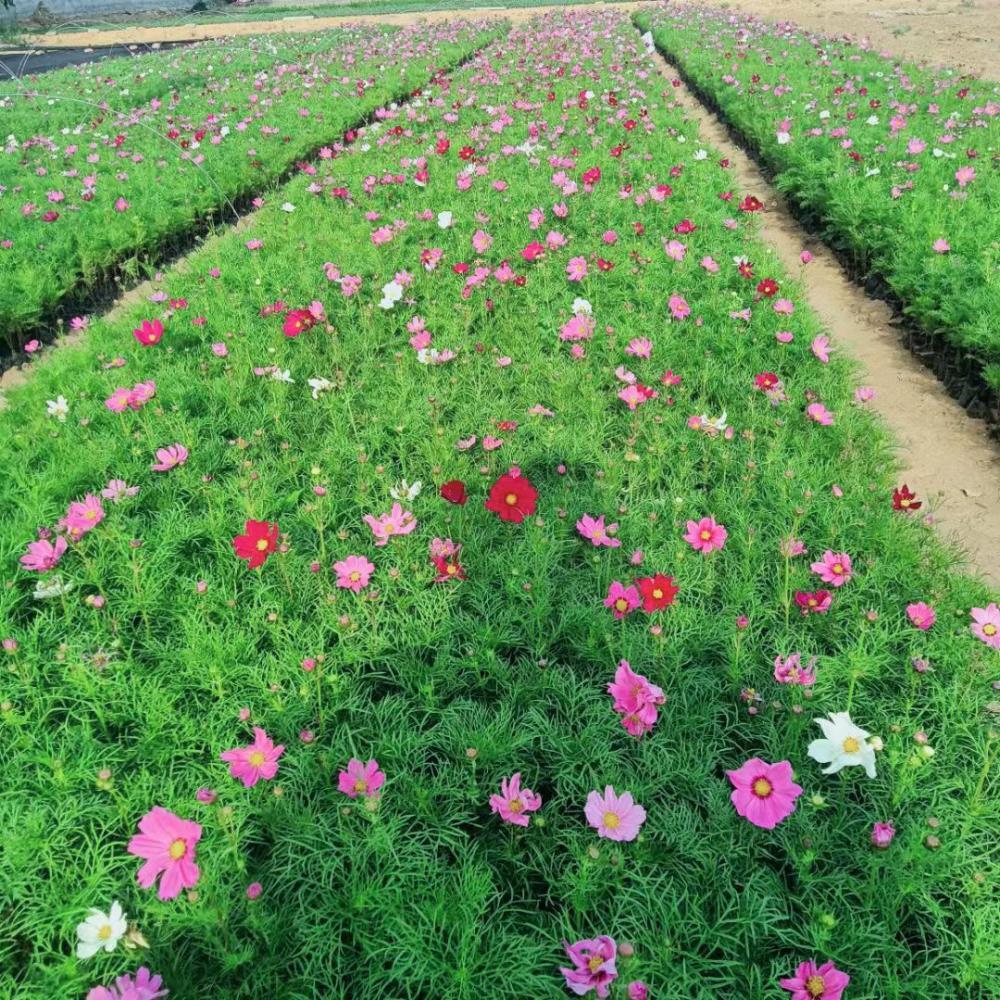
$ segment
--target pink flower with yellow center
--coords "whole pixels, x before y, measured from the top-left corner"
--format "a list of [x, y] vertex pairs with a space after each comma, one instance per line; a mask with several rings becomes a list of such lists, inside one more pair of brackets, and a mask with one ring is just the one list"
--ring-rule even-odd
[[527, 788], [521, 788], [521, 775], [518, 771], [509, 779], [505, 778], [501, 779], [501, 792], [490, 797], [489, 803], [493, 813], [499, 813], [504, 822], [525, 827], [529, 825], [529, 813], [538, 810], [542, 803], [541, 797]]
[[363, 556], [357, 555], [350, 555], [343, 560], [336, 562], [333, 567], [337, 575], [336, 584], [338, 588], [349, 589], [357, 594], [368, 585], [370, 577], [376, 567]]
[[198, 823], [181, 818], [163, 807], [156, 806], [139, 821], [139, 833], [132, 837], [127, 847], [129, 853], [146, 860], [137, 873], [137, 880], [141, 887], [149, 889], [162, 874], [157, 895], [162, 900], [174, 899], [184, 889], [194, 888], [201, 873], [194, 861], [196, 846], [202, 835], [202, 828]]
[[260, 780], [269, 780], [275, 777], [278, 767], [278, 760], [285, 750], [284, 746], [275, 746], [262, 728], [254, 727], [255, 740], [251, 745], [228, 750], [220, 754], [220, 759], [230, 764], [230, 775], [240, 781], [248, 788], [253, 786]]
[[717, 549], [722, 549], [728, 536], [726, 528], [715, 521], [714, 517], [708, 516], [696, 521], [690, 519], [687, 523], [687, 532], [683, 537], [695, 551], [699, 551], [706, 555]]
[[795, 801], [802, 792], [802, 788], [792, 780], [793, 776], [791, 764], [785, 760], [772, 765], [756, 757], [747, 761], [737, 770], [725, 772], [735, 790], [731, 793], [731, 800], [738, 814], [756, 826], [771, 830], [795, 810]]
[[610, 586], [603, 604], [612, 610], [615, 619], [621, 619], [634, 611], [642, 602], [637, 588], [632, 585], [627, 587], [618, 581], [613, 581]]
[[623, 792], [620, 796], [616, 794], [612, 785], [607, 785], [603, 794], [595, 790], [589, 793], [584, 811], [589, 824], [596, 829], [599, 837], [621, 842], [627, 842], [635, 839], [646, 819], [646, 813], [643, 807], [635, 803], [630, 792]]
[[822, 581], [834, 587], [839, 587], [847, 583], [852, 575], [851, 557], [846, 553], [835, 553], [830, 550], [826, 550], [818, 561], [812, 563], [811, 568], [813, 572], [820, 576]]

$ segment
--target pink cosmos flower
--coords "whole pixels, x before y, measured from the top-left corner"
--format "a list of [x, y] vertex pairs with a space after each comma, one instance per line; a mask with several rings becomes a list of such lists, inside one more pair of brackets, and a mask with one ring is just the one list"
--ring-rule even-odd
[[947, 254], [951, 248], [947, 240], [940, 238], [933, 243], [932, 248], [937, 254]]
[[127, 974], [116, 978], [115, 982], [111, 987], [98, 986], [93, 988], [88, 992], [86, 1000], [157, 1000], [167, 996], [170, 991], [162, 988], [162, 977], [151, 973], [147, 967], [140, 966], [133, 977]]
[[866, 386], [860, 386], [855, 391], [854, 396], [856, 403], [863, 404], [869, 402], [875, 398], [876, 392], [874, 388]]
[[182, 819], [166, 809], [156, 806], [139, 821], [139, 834], [133, 836], [126, 849], [130, 853], [146, 860], [137, 872], [137, 880], [141, 887], [149, 889], [162, 873], [158, 894], [161, 900], [172, 900], [184, 889], [194, 888], [201, 873], [194, 860], [196, 845], [202, 834], [202, 827], [198, 823]]
[[543, 800], [529, 789], [520, 787], [521, 775], [518, 771], [509, 780], [504, 777], [501, 781], [501, 793], [492, 795], [489, 801], [492, 813], [499, 813], [504, 822], [525, 827], [529, 825], [528, 813], [539, 810]]
[[613, 709], [622, 715], [622, 723], [627, 732], [638, 738], [651, 731], [658, 718], [657, 706], [665, 704], [665, 695], [661, 688], [650, 683], [647, 678], [634, 672], [628, 661], [623, 659], [619, 663], [613, 682], [608, 685], [607, 689], [614, 699]]
[[54, 543], [44, 539], [28, 543], [28, 552], [20, 557], [20, 563], [28, 570], [43, 573], [56, 567], [68, 547], [65, 537], [58, 536]]
[[587, 275], [588, 271], [587, 262], [584, 257], [574, 257], [568, 263], [566, 269], [566, 273], [569, 280], [575, 282], [582, 281]]
[[678, 320], [682, 320], [692, 313], [690, 307], [684, 298], [675, 293], [669, 297], [668, 305], [673, 318]]
[[818, 336], [811, 342], [811, 351], [821, 362], [825, 364], [829, 362], [829, 355], [830, 347], [828, 338], [824, 336]]
[[592, 542], [595, 547], [604, 546], [612, 548], [620, 547], [621, 541], [613, 537], [613, 533], [617, 531], [618, 525], [612, 524], [606, 527], [604, 514], [594, 518], [584, 513], [576, 524], [576, 528], [582, 537]]
[[653, 346], [652, 341], [645, 337], [632, 339], [625, 349], [625, 353], [634, 356], [646, 359], [650, 358]]
[[794, 782], [791, 764], [787, 761], [770, 764], [757, 757], [749, 759], [739, 770], [725, 772], [735, 789], [731, 795], [731, 800], [738, 814], [753, 824], [764, 829], [772, 829], [795, 810], [795, 801], [802, 792], [802, 788]]
[[377, 518], [371, 515], [365, 515], [364, 520], [370, 527], [375, 537], [375, 546], [384, 547], [393, 536], [406, 535], [413, 531], [418, 523], [412, 512], [404, 511], [400, 503], [394, 503], [389, 513], [381, 515]]
[[480, 229], [475, 232], [472, 238], [472, 245], [476, 252], [481, 254], [486, 252], [493, 246], [493, 238], [486, 232]]
[[874, 846], [881, 849], [888, 848], [894, 838], [896, 832], [892, 823], [874, 822], [871, 834], [871, 840]]
[[975, 179], [976, 175], [975, 168], [968, 166], [957, 168], [954, 177], [960, 188], [964, 188]]
[[906, 609], [907, 614], [911, 622], [914, 626], [922, 631], [927, 631], [933, 626], [936, 620], [936, 614], [933, 607], [921, 601], [909, 604]]
[[643, 981], [637, 980], [628, 984], [627, 989], [627, 996], [628, 1000], [648, 1000], [649, 996], [649, 988]]
[[820, 577], [822, 581], [835, 587], [839, 587], [845, 584], [852, 577], [852, 568], [850, 556], [846, 553], [835, 553], [830, 550], [826, 550], [819, 561], [812, 563], [810, 569]]
[[780, 986], [793, 994], [790, 1000], [841, 1000], [843, 993], [850, 981], [850, 977], [845, 973], [837, 969], [831, 960], [818, 967], [812, 960], [799, 964], [794, 977], [781, 979]]
[[615, 964], [617, 949], [615, 941], [611, 937], [603, 935], [595, 939], [580, 940], [571, 945], [564, 940], [563, 944], [567, 955], [573, 964], [573, 968], [561, 968], [567, 987], [578, 996], [582, 996], [594, 990], [596, 997], [603, 999], [609, 997], [609, 985], [619, 976]]
[[626, 587], [619, 581], [613, 581], [609, 587], [604, 603], [606, 607], [611, 608], [616, 619], [621, 619], [634, 611], [642, 602], [637, 588], [633, 585]]
[[130, 486], [123, 480], [115, 479], [109, 481], [106, 486], [101, 492], [102, 497], [114, 503], [119, 503], [125, 498], [137, 495], [140, 490], [139, 486]]
[[646, 811], [634, 801], [630, 792], [623, 792], [620, 796], [616, 795], [612, 786], [607, 785], [602, 796], [597, 790], [589, 792], [584, 812], [590, 825], [596, 829], [599, 837], [621, 842], [627, 842], [635, 839], [646, 819]]
[[278, 769], [278, 760], [285, 750], [284, 746], [275, 746], [262, 728], [254, 727], [254, 741], [251, 745], [228, 750], [220, 754], [220, 759], [230, 764], [229, 772], [232, 777], [243, 782], [244, 786], [248, 788], [252, 787], [262, 779], [269, 780], [275, 777]]
[[995, 603], [990, 602], [986, 608], [972, 608], [970, 612], [972, 620], [970, 628], [973, 634], [988, 646], [995, 649], [1000, 650], [1000, 607]]
[[75, 501], [69, 505], [66, 515], [59, 523], [75, 541], [93, 529], [104, 519], [105, 513], [99, 499], [91, 494], [87, 494], [83, 501]]
[[338, 588], [349, 589], [357, 594], [368, 585], [370, 577], [376, 567], [363, 556], [359, 555], [350, 555], [343, 560], [336, 562], [333, 567], [337, 575], [336, 584]]
[[779, 654], [774, 661], [774, 678], [778, 683], [789, 684], [796, 684], [804, 686], [811, 686], [816, 682], [815, 666], [818, 660], [815, 656], [810, 658], [805, 667], [801, 667], [801, 653], [795, 652], [783, 659]]
[[386, 778], [385, 774], [379, 769], [377, 760], [371, 759], [365, 764], [355, 758], [351, 758], [346, 769], [338, 774], [338, 789], [352, 799], [361, 796], [371, 799], [377, 798]]
[[834, 415], [824, 407], [822, 403], [817, 402], [809, 405], [806, 410], [807, 416], [812, 420], [824, 426], [828, 426], [834, 424]]
[[796, 603], [803, 615], [814, 613], [827, 613], [832, 605], [832, 596], [828, 590], [819, 590], [815, 592], [795, 591], [794, 598]]
[[105, 401], [106, 408], [113, 412], [121, 413], [128, 409], [132, 391], [124, 387], [120, 387], [115, 389], [109, 397]]
[[167, 447], [161, 448], [156, 451], [157, 462], [151, 465], [152, 471], [165, 472], [185, 463], [189, 454], [185, 446], [180, 443], [176, 443]]
[[699, 551], [706, 555], [717, 549], [722, 549], [728, 536], [726, 528], [715, 521], [714, 517], [708, 516], [702, 518], [698, 521], [691, 520], [687, 521], [687, 532], [683, 537], [695, 551]]
[[782, 540], [780, 547], [781, 554], [786, 558], [792, 558], [807, 552], [807, 549], [803, 541], [793, 536], [789, 536]]

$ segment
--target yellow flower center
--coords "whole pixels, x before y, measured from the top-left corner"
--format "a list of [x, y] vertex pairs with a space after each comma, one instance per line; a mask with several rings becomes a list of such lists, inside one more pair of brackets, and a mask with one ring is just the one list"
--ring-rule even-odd
[[655, 588], [652, 592], [653, 597], [658, 600], [663, 597], [663, 591], [659, 588]]
[[812, 975], [806, 980], [805, 987], [807, 994], [816, 1000], [821, 1000], [825, 991], [825, 983], [823, 977], [819, 975]]
[[604, 959], [601, 955], [595, 954], [590, 957], [587, 964], [588, 970], [592, 973], [596, 973], [604, 963]]
[[997, 626], [991, 623], [985, 624], [982, 629], [983, 633], [984, 634], [991, 637], [997, 634], [998, 631]]
[[861, 744], [855, 737], [848, 737], [843, 740], [842, 747], [844, 752], [850, 754], [855, 754], [860, 750]]
[[618, 598], [615, 602], [614, 606], [617, 611], [624, 613], [628, 608], [628, 602], [623, 598]]
[[752, 786], [753, 793], [760, 798], [766, 798], [773, 792], [773, 785], [765, 778], [762, 777], [755, 780]]
[[383, 530], [385, 534], [390, 534], [395, 531], [395, 527], [393, 523], [390, 522], [384, 525]]
[[96, 517], [96, 512], [92, 510], [87, 510], [84, 515], [84, 518], [89, 521], [90, 520], [94, 520]]
[[446, 568], [446, 573], [449, 575], [454, 575], [457, 571], [457, 567], [453, 564], [448, 564]]
[[908, 498], [904, 498], [900, 500], [900, 506], [904, 508], [909, 507], [911, 502]]
[[349, 578], [352, 582], [356, 582], [360, 580], [361, 574], [356, 570], [349, 573]]
[[711, 536], [711, 532], [707, 529], [700, 532], [700, 538], [705, 541], [710, 540]]
[[842, 574], [844, 571], [842, 563], [835, 563], [832, 567], [833, 573], [838, 574]]
[[186, 852], [186, 843], [183, 839], [179, 838], [170, 843], [169, 854], [174, 861], [182, 859]]
[[620, 826], [621, 820], [617, 814], [609, 811], [604, 813], [603, 820], [603, 824], [606, 828], [614, 830]]
[[264, 753], [260, 751], [252, 751], [248, 756], [248, 761], [252, 767], [258, 768], [262, 766], [266, 759]]
[[517, 503], [517, 495], [514, 493], [508, 493], [505, 497], [505, 501], [507, 505], [512, 506]]
[[511, 812], [518, 813], [523, 810], [523, 804], [519, 797], [511, 800], [508, 807]]
[[268, 540], [261, 538], [256, 543], [256, 549], [261, 552], [265, 551], [268, 547]]
[[99, 940], [106, 941], [112, 936], [113, 930], [110, 924], [103, 924], [98, 931], [97, 936]]
[[592, 532], [592, 536], [595, 540], [604, 537], [604, 533], [602, 529], [598, 528], [594, 528]]
[[354, 784], [354, 788], [355, 792], [362, 792], [366, 791], [367, 787], [366, 781], [362, 779], [357, 779]]

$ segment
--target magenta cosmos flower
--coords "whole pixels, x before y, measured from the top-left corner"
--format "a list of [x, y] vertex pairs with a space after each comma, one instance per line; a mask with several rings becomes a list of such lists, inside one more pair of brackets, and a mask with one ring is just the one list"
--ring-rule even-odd
[[28, 543], [27, 553], [20, 557], [20, 563], [28, 570], [43, 573], [53, 569], [59, 562], [67, 548], [67, 543], [64, 537], [58, 536], [53, 544], [46, 539]]
[[929, 630], [934, 624], [936, 620], [936, 613], [933, 607], [921, 601], [909, 604], [906, 609], [907, 614], [912, 624], [917, 628], [923, 631]]
[[708, 516], [696, 521], [690, 519], [687, 523], [687, 532], [683, 537], [693, 549], [707, 555], [717, 549], [722, 549], [728, 536], [726, 528], [715, 521], [714, 517]]
[[844, 585], [852, 577], [852, 568], [850, 556], [846, 553], [835, 553], [830, 550], [826, 550], [818, 561], [811, 564], [812, 571], [818, 575], [824, 583], [837, 587]]
[[802, 788], [792, 781], [792, 766], [787, 760], [772, 765], [756, 757], [749, 760], [738, 770], [725, 772], [735, 789], [730, 796], [738, 814], [757, 826], [766, 829], [772, 829], [795, 810], [795, 800], [802, 792]]
[[346, 770], [339, 773], [338, 778], [338, 786], [340, 791], [352, 798], [363, 796], [369, 798], [376, 798], [385, 781], [385, 775], [379, 768], [377, 760], [371, 759], [365, 764], [353, 757], [349, 762]]
[[189, 453], [185, 446], [179, 443], [156, 450], [157, 462], [151, 465], [152, 471], [165, 472], [185, 463]]
[[220, 754], [220, 759], [230, 764], [230, 775], [240, 781], [248, 788], [253, 786], [262, 779], [269, 780], [275, 777], [278, 769], [278, 760], [285, 750], [284, 745], [275, 746], [262, 728], [254, 727], [255, 740], [251, 745], [228, 750]]
[[612, 610], [615, 618], [620, 619], [633, 612], [642, 602], [637, 588], [633, 584], [627, 587], [618, 581], [613, 581], [609, 587], [607, 595], [604, 601], [604, 605]]
[[892, 823], [874, 822], [871, 834], [871, 840], [874, 846], [880, 849], [885, 849], [889, 847], [893, 840], [896, 832]]
[[989, 603], [986, 608], [972, 608], [970, 613], [972, 619], [971, 630], [973, 634], [991, 648], [1000, 650], [1000, 607], [995, 603]]
[[99, 498], [91, 494], [87, 494], [83, 501], [74, 501], [69, 505], [66, 515], [60, 522], [60, 527], [64, 528], [73, 539], [78, 539], [93, 529], [104, 519], [105, 513]]
[[371, 529], [375, 539], [375, 546], [380, 547], [386, 546], [391, 537], [408, 534], [416, 528], [417, 521], [412, 512], [405, 511], [399, 503], [395, 503], [392, 507], [390, 512], [376, 517], [372, 515], [365, 515], [364, 519]]
[[526, 827], [530, 824], [528, 813], [539, 810], [542, 803], [541, 797], [529, 789], [520, 787], [521, 775], [518, 771], [509, 780], [504, 777], [501, 781], [501, 793], [492, 795], [489, 801], [492, 813], [498, 813], [505, 822]]
[[363, 556], [357, 555], [350, 555], [343, 560], [336, 562], [333, 567], [337, 575], [336, 584], [338, 588], [349, 589], [357, 594], [368, 585], [370, 578], [376, 567]]
[[779, 981], [782, 988], [792, 993], [792, 1000], [841, 1000], [844, 991], [850, 981], [850, 977], [845, 973], [837, 969], [831, 960], [818, 967], [811, 960], [800, 964], [794, 976]]
[[595, 547], [604, 546], [612, 548], [620, 547], [621, 541], [613, 537], [613, 533], [617, 531], [618, 524], [605, 525], [605, 516], [601, 515], [595, 518], [588, 514], [583, 514], [576, 524], [576, 529], [583, 538], [592, 542]]
[[664, 704], [665, 698], [663, 690], [632, 670], [628, 661], [623, 659], [619, 663], [613, 683], [608, 684], [607, 690], [614, 700], [613, 709], [621, 714], [623, 727], [632, 735], [638, 738], [651, 731], [658, 717], [657, 706]]
[[646, 813], [643, 807], [635, 803], [632, 795], [627, 791], [618, 796], [611, 785], [607, 785], [602, 796], [598, 791], [590, 791], [584, 811], [588, 821], [597, 831], [599, 837], [617, 841], [626, 842], [634, 840], [646, 818]]
[[162, 987], [162, 977], [154, 973], [142, 965], [136, 972], [134, 978], [130, 975], [118, 976], [111, 987], [98, 986], [93, 988], [88, 992], [86, 1000], [157, 1000], [168, 995], [170, 991]]
[[194, 860], [196, 845], [202, 834], [202, 827], [198, 823], [180, 818], [165, 808], [156, 806], [139, 821], [139, 834], [133, 836], [126, 849], [130, 853], [146, 860], [137, 872], [137, 880], [142, 888], [150, 888], [162, 873], [158, 894], [161, 900], [172, 900], [184, 889], [194, 888], [201, 873]]
[[568, 988], [579, 997], [595, 990], [597, 998], [607, 998], [609, 994], [609, 985], [619, 976], [615, 965], [617, 949], [614, 939], [608, 936], [603, 935], [595, 939], [584, 939], [571, 944], [563, 942], [566, 953], [573, 964], [573, 968], [560, 968]]

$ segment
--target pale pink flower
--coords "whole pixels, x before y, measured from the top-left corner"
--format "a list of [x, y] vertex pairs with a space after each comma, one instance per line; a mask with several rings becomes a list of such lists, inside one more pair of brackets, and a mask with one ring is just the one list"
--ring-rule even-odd
[[582, 281], [587, 275], [588, 271], [587, 262], [584, 257], [574, 257], [568, 263], [566, 269], [566, 273], [569, 280], [575, 282]]
[[829, 362], [829, 356], [830, 346], [828, 338], [824, 336], [818, 336], [811, 342], [811, 351], [821, 362], [825, 364]]
[[564, 940], [563, 944], [567, 955], [573, 964], [573, 968], [561, 967], [559, 971], [563, 974], [567, 988], [578, 996], [582, 996], [594, 990], [599, 1000], [609, 997], [609, 985], [619, 976], [615, 964], [617, 952], [615, 940], [608, 936], [601, 936], [592, 940], [588, 939], [578, 941], [571, 945]]
[[880, 849], [885, 849], [889, 847], [895, 836], [896, 831], [892, 823], [874, 822], [871, 834], [871, 840], [874, 846]]
[[995, 603], [990, 602], [986, 608], [972, 608], [970, 612], [972, 620], [970, 628], [973, 634], [988, 646], [994, 649], [1000, 650], [1000, 607]]
[[822, 403], [817, 402], [809, 405], [806, 410], [807, 416], [812, 420], [824, 426], [828, 426], [834, 424], [834, 415], [829, 411], [825, 407]]
[[626, 347], [625, 353], [634, 356], [646, 359], [650, 358], [653, 347], [652, 341], [647, 338], [644, 337], [640, 338], [633, 338]]
[[68, 546], [65, 537], [57, 536], [54, 543], [44, 539], [31, 542], [28, 545], [26, 554], [20, 557], [20, 563], [28, 570], [41, 573], [47, 572], [57, 566]]
[[601, 515], [595, 518], [585, 512], [576, 523], [576, 528], [582, 537], [592, 542], [595, 547], [604, 546], [615, 549], [621, 545], [621, 541], [613, 537], [618, 528], [618, 524], [605, 525], [605, 516]]
[[947, 240], [940, 238], [933, 243], [932, 248], [937, 254], [945, 254], [950, 252], [951, 247]]
[[114, 503], [119, 503], [125, 498], [134, 496], [139, 493], [140, 487], [136, 486], [130, 486], [124, 481], [119, 479], [109, 480], [106, 486], [101, 492], [102, 497]]
[[83, 501], [76, 501], [70, 504], [64, 518], [59, 522], [59, 526], [66, 530], [73, 539], [78, 539], [94, 528], [104, 519], [105, 513], [99, 499], [91, 494], [87, 494]]
[[690, 519], [687, 523], [687, 532], [683, 537], [695, 551], [699, 551], [706, 555], [717, 549], [722, 549], [728, 536], [727, 528], [715, 521], [714, 517], [708, 516], [696, 521]]
[[678, 294], [674, 293], [669, 297], [668, 306], [674, 319], [682, 320], [692, 313], [690, 307], [684, 298]]
[[596, 790], [589, 793], [585, 807], [585, 815], [590, 825], [596, 829], [599, 837], [621, 842], [632, 841], [638, 836], [640, 829], [646, 818], [646, 813], [643, 807], [635, 803], [630, 792], [623, 792], [620, 796], [616, 794], [612, 786], [605, 786], [603, 796]]
[[389, 513], [380, 515], [377, 518], [371, 515], [365, 515], [364, 520], [370, 527], [375, 537], [375, 545], [379, 547], [385, 546], [392, 536], [407, 535], [414, 530], [417, 524], [417, 520], [412, 512], [405, 511], [399, 503], [394, 503]]
[[542, 798], [527, 788], [521, 788], [521, 775], [518, 771], [509, 780], [504, 777], [501, 781], [501, 793], [492, 795], [489, 801], [492, 813], [499, 813], [504, 822], [525, 827], [529, 826], [529, 813], [538, 810], [542, 804]]
[[852, 568], [850, 556], [845, 552], [835, 553], [830, 550], [826, 550], [818, 561], [811, 564], [811, 570], [819, 576], [823, 582], [837, 588], [847, 583], [852, 575]]
[[359, 555], [350, 555], [343, 560], [336, 562], [333, 567], [337, 575], [336, 585], [340, 588], [352, 590], [356, 595], [368, 585], [370, 577], [376, 567], [363, 556]]
[[801, 664], [801, 653], [795, 652], [784, 658], [779, 655], [774, 658], [774, 678], [778, 683], [787, 684], [795, 684], [803, 686], [811, 686], [816, 682], [815, 666], [818, 660], [815, 656], [810, 658], [805, 668]]
[[352, 799], [361, 796], [371, 799], [377, 798], [386, 778], [385, 774], [379, 769], [377, 760], [371, 759], [365, 764], [355, 758], [351, 758], [346, 769], [338, 773], [338, 786], [340, 791]]
[[157, 462], [151, 465], [152, 471], [165, 472], [185, 463], [189, 454], [185, 446], [180, 443], [176, 443], [167, 447], [161, 448], [156, 451]]
[[220, 759], [230, 764], [230, 775], [240, 781], [248, 788], [253, 786], [261, 780], [272, 780], [278, 771], [278, 760], [284, 752], [284, 746], [276, 746], [263, 729], [254, 727], [254, 742], [248, 746], [231, 749], [220, 754]]

